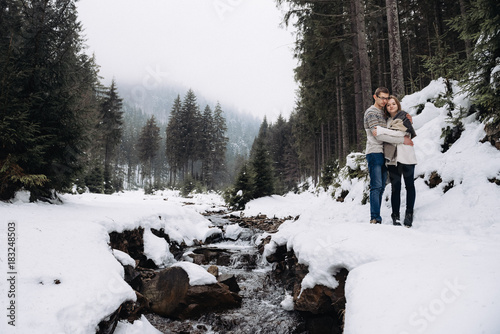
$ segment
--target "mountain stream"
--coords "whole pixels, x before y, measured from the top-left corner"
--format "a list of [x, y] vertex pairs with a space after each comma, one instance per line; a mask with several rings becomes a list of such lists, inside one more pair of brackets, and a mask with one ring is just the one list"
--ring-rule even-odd
[[[280, 283], [271, 278], [272, 265], [262, 261], [262, 257], [257, 248], [256, 241], [262, 235], [263, 231], [249, 228], [242, 228], [236, 241], [226, 238], [216, 243], [209, 244], [210, 248], [217, 248], [229, 255], [229, 259], [223, 265], [217, 264], [219, 274], [231, 274], [236, 277], [240, 290], [239, 294], [242, 298], [242, 304], [240, 308], [206, 314], [195, 320], [172, 320], [151, 313], [146, 316], [152, 325], [164, 334], [183, 333], [197, 334], [206, 333], [232, 333], [236, 334], [247, 333], [299, 334], [306, 332], [304, 322], [298, 312], [285, 310], [280, 304], [285, 298], [286, 293]], [[233, 223], [221, 215], [212, 215], [208, 217], [213, 224], [225, 230]], [[204, 269], [215, 263], [203, 265]], [[196, 247], [187, 250], [196, 252]]]

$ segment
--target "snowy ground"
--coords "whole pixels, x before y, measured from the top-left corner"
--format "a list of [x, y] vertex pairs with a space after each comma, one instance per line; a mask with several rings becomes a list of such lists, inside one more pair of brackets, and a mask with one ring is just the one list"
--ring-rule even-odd
[[[3, 275], [0, 287], [0, 301], [3, 312], [0, 333], [49, 333], [53, 334], [94, 333], [97, 325], [104, 316], [112, 313], [123, 301], [136, 298], [134, 292], [123, 279], [123, 267], [115, 258], [119, 258], [122, 262], [127, 261], [127, 255], [118, 251], [114, 256], [108, 245], [109, 238], [108, 233], [142, 226], [146, 228], [145, 239], [145, 250], [156, 263], [168, 265], [173, 259], [164, 240], [151, 234], [149, 228], [164, 228], [173, 240], [184, 241], [189, 245], [194, 239], [203, 240], [213, 232], [219, 230], [210, 227], [210, 222], [197, 212], [208, 210], [219, 210], [222, 200], [217, 195], [198, 195], [189, 199], [180, 198], [177, 192], [167, 192], [152, 196], [144, 196], [140, 191], [110, 196], [93, 194], [73, 195], [63, 195], [63, 205], [53, 205], [42, 203], [28, 203], [28, 194], [20, 193], [13, 204], [0, 203], [0, 229], [1, 243], [0, 264]], [[18, 238], [15, 245], [16, 260], [13, 268], [8, 269], [7, 251], [8, 231], [14, 232]], [[117, 333], [147, 333], [148, 322], [144, 319], [131, 325], [121, 324]], [[196, 284], [203, 283], [202, 274], [189, 279]], [[15, 327], [9, 324], [11, 314], [15, 315]], [[15, 303], [15, 312], [8, 311], [11, 301]], [[12, 288], [7, 279], [13, 276], [15, 284]]]
[[[485, 135], [482, 125], [474, 120], [474, 115], [466, 119], [462, 136], [445, 154], [441, 154], [441, 128], [446, 127], [446, 108], [437, 108], [426, 100], [436, 97], [444, 88], [438, 80], [422, 91], [404, 98], [401, 106], [413, 115], [418, 136], [414, 140], [418, 161], [415, 174], [424, 176], [416, 180], [417, 195], [414, 225], [411, 229], [392, 226], [390, 202], [386, 201], [382, 207], [383, 225], [369, 225], [369, 205], [359, 205], [367, 183], [356, 180], [344, 180], [341, 187], [350, 191], [344, 203], [336, 203], [328, 192], [259, 199], [250, 202], [245, 211], [246, 215], [264, 214], [283, 216], [301, 216], [298, 220], [284, 223], [265, 252], [272, 252], [277, 245], [287, 245], [288, 249], [293, 249], [300, 262], [309, 265], [309, 272], [302, 284], [303, 289], [319, 284], [334, 288], [338, 283], [331, 277], [340, 267], [350, 270], [346, 284], [345, 334], [391, 333], [398, 334], [421, 333], [500, 333], [500, 187], [487, 179], [500, 178], [500, 152], [488, 143], [483, 144], [479, 142]], [[438, 171], [444, 182], [431, 190], [425, 183], [433, 171]], [[458, 94], [454, 101], [458, 107], [468, 102]], [[426, 102], [424, 110], [417, 116], [413, 107]], [[442, 189], [453, 179], [455, 186], [444, 194]], [[388, 185], [385, 195], [387, 200], [391, 189]], [[404, 191], [401, 211], [404, 216]]]
[[[319, 284], [335, 287], [334, 273], [340, 268], [347, 268], [345, 326], [345, 334], [477, 333], [496, 334], [500, 332], [500, 188], [487, 180], [493, 178], [500, 179], [500, 152], [489, 144], [479, 142], [484, 136], [483, 126], [471, 117], [466, 120], [461, 138], [444, 154], [440, 153], [441, 128], [445, 126], [447, 110], [426, 102], [443, 90], [443, 83], [435, 82], [426, 89], [403, 99], [403, 108], [413, 114], [418, 135], [414, 141], [419, 161], [416, 172], [424, 177], [416, 180], [417, 194], [414, 227], [410, 229], [390, 225], [390, 203], [385, 201], [382, 209], [383, 225], [369, 225], [369, 205], [360, 205], [367, 181], [342, 179], [342, 188], [350, 191], [343, 204], [332, 199], [332, 190], [263, 198], [250, 202], [244, 212], [248, 216], [264, 213], [270, 216], [301, 216], [298, 220], [285, 222], [266, 249], [270, 253], [278, 244], [293, 249], [300, 262], [309, 265], [309, 273], [301, 285], [306, 288]], [[0, 305], [4, 313], [0, 325], [0, 333], [49, 333], [54, 334], [93, 333], [102, 317], [113, 312], [124, 300], [136, 298], [133, 291], [123, 280], [123, 270], [118, 260], [126, 262], [131, 260], [124, 254], [110, 250], [108, 233], [143, 226], [146, 230], [145, 247], [150, 257], [158, 264], [171, 265], [173, 260], [164, 241], [149, 233], [148, 227], [164, 228], [171, 238], [189, 244], [196, 240], [202, 240], [215, 231], [199, 212], [219, 209], [223, 203], [218, 195], [197, 195], [190, 199], [181, 199], [176, 192], [164, 192], [148, 197], [137, 191], [109, 196], [90, 194], [63, 196], [64, 205], [28, 203], [26, 194], [21, 192], [13, 204], [0, 203], [0, 266], [4, 276], [0, 281]], [[120, 323], [116, 334], [157, 333], [144, 318], [132, 324]], [[190, 265], [179, 264], [190, 272], [190, 282], [200, 284], [209, 279]], [[431, 190], [425, 183], [432, 171], [437, 171], [444, 181]], [[15, 246], [16, 259], [13, 268], [7, 268], [12, 259], [8, 255], [10, 246]], [[417, 116], [413, 107], [421, 103], [426, 103], [424, 111]], [[15, 327], [9, 325], [12, 301], [14, 303]], [[17, 234], [15, 245], [9, 245], [8, 232]], [[443, 187], [454, 179], [454, 187], [443, 194]], [[467, 101], [457, 94], [456, 105], [466, 105]], [[290, 306], [287, 298], [284, 307]]]

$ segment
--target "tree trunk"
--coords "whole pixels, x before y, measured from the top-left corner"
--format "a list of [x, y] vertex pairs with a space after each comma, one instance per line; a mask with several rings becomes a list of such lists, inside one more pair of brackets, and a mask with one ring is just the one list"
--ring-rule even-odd
[[[358, 115], [364, 115], [365, 108], [364, 107], [362, 90], [361, 81], [361, 77], [360, 62], [358, 44], [357, 33], [358, 29], [357, 27], [356, 10], [355, 1], [351, 1], [351, 31], [353, 34], [352, 52], [353, 56], [353, 77], [354, 99], [354, 111], [355, 115], [356, 129], [358, 126]], [[341, 139], [339, 136], [339, 147], [338, 155], [340, 160], [342, 153], [342, 148]], [[341, 125], [340, 104], [339, 106], [338, 111], [339, 119], [339, 135], [341, 135], [340, 130]], [[357, 139], [358, 135], [356, 132], [355, 136]], [[360, 143], [360, 140], [356, 140], [356, 142]], [[340, 103], [338, 98], [337, 100], [339, 104]]]
[[338, 160], [341, 161], [342, 156], [343, 152], [342, 143], [342, 125], [341, 106], [339, 78], [340, 74], [337, 74], [336, 81], [336, 92], [337, 120], [337, 133], [336, 146], [335, 144], [336, 150], [336, 155]]
[[344, 72], [341, 68], [339, 75], [339, 79], [340, 93], [339, 97], [340, 103], [340, 109], [342, 128], [342, 148], [343, 146], [342, 155], [342, 159], [339, 161], [345, 161], [348, 153], [349, 147], [349, 141], [348, 128], [346, 112], [345, 107], [343, 90], [344, 80]]
[[389, 51], [390, 57], [391, 80], [392, 88], [392, 94], [400, 98], [405, 94], [403, 72], [402, 57], [399, 28], [399, 18], [396, 0], [386, 0], [386, 4], [388, 28]]
[[325, 141], [324, 128], [324, 124], [322, 121], [321, 126], [321, 165], [320, 170], [325, 164]]
[[[466, 20], [467, 18], [467, 9], [468, 7], [465, 0], [459, 0], [461, 16], [462, 16], [463, 20]], [[466, 53], [467, 59], [470, 59], [472, 47], [472, 44], [470, 40], [466, 38], [465, 43]]]
[[368, 55], [367, 38], [365, 24], [364, 1], [360, 0], [351, 0], [351, 19], [355, 21], [355, 26], [356, 30], [353, 32], [355, 36], [355, 43], [357, 46], [359, 57], [359, 71], [361, 88], [362, 104], [362, 108], [361, 112], [358, 111], [355, 116], [356, 122], [356, 129], [358, 150], [362, 150], [362, 144], [361, 139], [364, 132], [363, 118], [364, 112], [372, 103], [372, 95], [370, 61]]

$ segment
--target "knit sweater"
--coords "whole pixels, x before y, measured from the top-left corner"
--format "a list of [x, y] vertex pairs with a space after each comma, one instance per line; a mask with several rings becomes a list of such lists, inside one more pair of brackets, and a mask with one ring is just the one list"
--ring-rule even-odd
[[383, 143], [386, 142], [394, 144], [403, 144], [404, 138], [405, 133], [400, 131], [388, 130], [381, 132], [377, 131], [377, 136], [375, 137], [372, 132], [375, 128], [387, 128], [387, 121], [383, 112], [383, 111], [373, 105], [365, 111], [364, 118], [364, 126], [367, 136], [366, 148], [365, 152], [366, 154], [375, 153], [383, 153]]

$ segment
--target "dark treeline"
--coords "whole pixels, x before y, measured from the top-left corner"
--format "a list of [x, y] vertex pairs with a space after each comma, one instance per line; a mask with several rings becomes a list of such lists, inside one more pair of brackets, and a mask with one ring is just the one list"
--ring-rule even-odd
[[[74, 1], [32, 1], [2, 0], [0, 4], [0, 148], [0, 199], [10, 199], [21, 186], [31, 191], [31, 200], [55, 197], [52, 191], [70, 187], [76, 174], [82, 171], [82, 157], [96, 136], [105, 96], [105, 89], [99, 84], [95, 60], [83, 53], [83, 44]], [[104, 145], [105, 138], [99, 137], [100, 144]]]
[[[286, 7], [285, 24], [293, 24], [297, 31], [295, 54], [298, 64], [295, 70], [295, 77], [299, 85], [296, 106], [288, 121], [281, 119], [269, 126], [265, 120], [254, 144], [254, 151], [248, 164], [243, 167], [234, 187], [229, 194], [230, 202], [236, 206], [262, 194], [280, 193], [291, 190], [299, 183], [310, 177], [316, 186], [325, 172], [337, 169], [343, 164], [348, 153], [352, 151], [363, 151], [366, 139], [363, 128], [363, 113], [373, 103], [372, 94], [377, 87], [384, 86], [399, 98], [424, 88], [432, 80], [442, 77], [449, 83], [455, 79], [466, 89], [482, 119], [498, 122], [500, 105], [498, 61], [500, 54], [500, 2], [493, 0], [400, 0], [276, 0], [278, 6]], [[267, 159], [273, 176], [270, 183], [276, 186], [259, 189], [259, 178], [263, 178], [262, 164], [266, 164], [265, 160], [258, 163], [256, 159]], [[258, 150], [267, 150], [268, 156], [257, 154]]]

